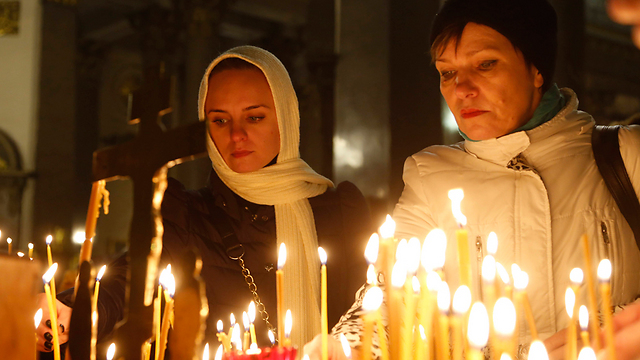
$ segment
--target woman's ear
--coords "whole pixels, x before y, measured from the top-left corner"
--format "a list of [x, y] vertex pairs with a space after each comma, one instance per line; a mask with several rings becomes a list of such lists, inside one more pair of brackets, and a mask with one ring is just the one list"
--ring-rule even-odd
[[533, 67], [534, 77], [534, 86], [539, 89], [541, 89], [544, 84], [544, 78], [543, 76], [538, 69], [534, 66], [531, 67]]

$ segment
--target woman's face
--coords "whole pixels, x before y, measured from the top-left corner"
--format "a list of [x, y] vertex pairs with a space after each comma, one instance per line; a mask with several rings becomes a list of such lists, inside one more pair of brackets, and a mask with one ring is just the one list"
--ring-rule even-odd
[[544, 81], [543, 77], [533, 65], [527, 65], [521, 52], [515, 48], [507, 38], [492, 28], [474, 23], [468, 23], [464, 29], [456, 48], [455, 39], [446, 44], [443, 52], [435, 61], [441, 79], [440, 86], [441, 92], [454, 116], [461, 131], [473, 140], [483, 140], [500, 137], [509, 133], [523, 125], [531, 118], [542, 97], [540, 89]]
[[280, 150], [280, 136], [273, 97], [267, 80], [260, 70], [243, 69], [241, 70], [225, 70], [211, 76], [205, 103], [205, 111], [209, 124], [209, 132], [219, 152], [226, 163], [233, 171], [240, 173], [251, 172], [262, 168], [271, 162], [278, 154]]

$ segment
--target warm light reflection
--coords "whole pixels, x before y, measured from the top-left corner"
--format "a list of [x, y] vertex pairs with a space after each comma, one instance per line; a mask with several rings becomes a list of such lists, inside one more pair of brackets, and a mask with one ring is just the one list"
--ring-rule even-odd
[[509, 275], [506, 269], [501, 263], [497, 262], [496, 263], [496, 267], [497, 273], [504, 284], [509, 285], [511, 282]]
[[416, 238], [411, 238], [408, 243], [406, 250], [407, 265], [407, 269], [410, 274], [416, 274], [419, 268], [420, 264], [421, 246], [420, 241]]
[[209, 343], [206, 343], [204, 347], [202, 359], [205, 360], [209, 360]]
[[472, 298], [470, 290], [466, 285], [463, 285], [458, 288], [454, 294], [453, 298], [452, 307], [453, 310], [456, 315], [461, 315], [465, 313], [469, 310], [471, 303]]
[[578, 268], [575, 268], [571, 270], [570, 275], [570, 279], [573, 285], [578, 285], [578, 286], [582, 284], [584, 276], [582, 269]]
[[78, 244], [83, 244], [86, 239], [86, 236], [84, 231], [77, 231], [73, 234], [72, 239], [73, 243]]
[[489, 319], [487, 311], [484, 305], [480, 302], [475, 302], [471, 308], [469, 315], [467, 334], [469, 345], [477, 349], [481, 349], [486, 346], [489, 336]]
[[396, 288], [400, 288], [403, 287], [406, 280], [407, 274], [406, 268], [402, 262], [401, 261], [397, 261], [393, 267], [392, 272], [391, 281], [391, 285]]
[[435, 292], [437, 291], [442, 281], [440, 277], [437, 273], [433, 271], [429, 271], [427, 274], [427, 278], [426, 283], [427, 283], [427, 287], [430, 291]]
[[51, 280], [57, 271], [58, 265], [59, 264], [55, 263], [46, 271], [46, 273], [42, 276], [44, 283], [50, 283]]
[[325, 250], [321, 247], [318, 247], [318, 252], [321, 264], [324, 265], [326, 265], [327, 261], [327, 254]]
[[222, 360], [223, 355], [224, 353], [224, 349], [222, 343], [218, 348], [216, 352], [215, 358], [213, 359], [218, 360]]
[[604, 282], [608, 282], [610, 279], [612, 271], [611, 262], [607, 259], [602, 259], [599, 264], [597, 271], [597, 275], [599, 280]]
[[425, 239], [422, 249], [421, 260], [422, 265], [426, 271], [441, 269], [444, 265], [446, 254], [447, 238], [443, 230], [439, 229], [433, 229], [428, 234]]
[[107, 360], [113, 360], [115, 353], [116, 348], [115, 343], [113, 343], [108, 347], [107, 356]]
[[373, 233], [370, 238], [365, 249], [365, 258], [368, 264], [372, 264], [376, 263], [378, 257], [379, 247], [379, 237], [377, 233]]
[[287, 254], [286, 247], [284, 243], [281, 243], [280, 248], [279, 246], [279, 251], [277, 263], [277, 268], [278, 270], [282, 270], [283, 266], [285, 265]]
[[351, 349], [348, 341], [345, 335], [341, 333], [339, 336], [340, 341], [342, 346], [343, 351], [347, 359], [351, 359]]
[[483, 280], [487, 282], [491, 282], [495, 281], [496, 271], [496, 263], [495, 258], [491, 255], [487, 255], [484, 259], [482, 263], [482, 276]]
[[419, 330], [420, 336], [423, 341], [426, 341], [426, 336], [424, 328], [422, 324], [419, 325]]
[[449, 312], [451, 300], [451, 296], [449, 287], [447, 283], [443, 281], [441, 283], [437, 293], [437, 304], [440, 311], [446, 314], [450, 313]]
[[493, 314], [493, 323], [496, 334], [504, 338], [512, 337], [516, 324], [516, 311], [512, 301], [505, 297], [500, 297], [495, 304]]
[[378, 310], [382, 303], [383, 299], [383, 293], [380, 288], [376, 286], [369, 289], [365, 294], [362, 304], [362, 309], [366, 311], [373, 311]]
[[284, 331], [285, 333], [285, 337], [289, 338], [291, 333], [292, 327], [292, 317], [291, 310], [287, 310], [286, 312], [285, 321], [285, 326]]
[[549, 360], [548, 352], [547, 351], [545, 346], [543, 342], [539, 340], [536, 340], [531, 343], [529, 353], [528, 360]]
[[578, 360], [595, 360], [597, 359], [596, 355], [594, 351], [591, 347], [587, 346], [583, 347], [578, 356]]
[[374, 285], [378, 284], [377, 283], [377, 277], [374, 265], [372, 264], [371, 263], [368, 267], [367, 272], [367, 284]]
[[568, 315], [571, 319], [573, 316], [573, 312], [575, 304], [576, 299], [574, 291], [569, 287], [568, 287], [565, 293], [565, 307]]
[[455, 218], [457, 223], [461, 226], [466, 226], [467, 220], [466, 216], [463, 215], [461, 211], [461, 203], [464, 197], [464, 193], [462, 189], [453, 189], [448, 192], [448, 196], [451, 201], [452, 211], [453, 215]]
[[18, 257], [24, 257], [25, 254], [23, 252], [19, 251], [16, 253]]
[[494, 232], [490, 232], [487, 239], [487, 250], [488, 254], [493, 255], [495, 255], [497, 251], [498, 247], [498, 238], [496, 233]]
[[587, 331], [589, 323], [589, 313], [587, 308], [585, 305], [581, 305], [579, 309], [579, 321], [580, 327], [582, 331]]
[[34, 322], [36, 329], [40, 326], [39, 325], [41, 322], [43, 314], [43, 311], [40, 307], [36, 313], [34, 317]]
[[379, 229], [380, 235], [383, 239], [389, 238], [393, 238], [395, 232], [396, 224], [394, 220], [392, 219], [390, 215], [387, 215], [385, 221]]
[[52, 235], [48, 235], [46, 238], [46, 240], [45, 240], [47, 245], [50, 245], [52, 242]]
[[96, 277], [96, 281], [101, 281], [102, 278], [106, 270], [106, 265], [103, 265], [100, 269]]
[[254, 323], [256, 314], [256, 307], [254, 301], [251, 301], [248, 308], [248, 313], [249, 319], [251, 323]]

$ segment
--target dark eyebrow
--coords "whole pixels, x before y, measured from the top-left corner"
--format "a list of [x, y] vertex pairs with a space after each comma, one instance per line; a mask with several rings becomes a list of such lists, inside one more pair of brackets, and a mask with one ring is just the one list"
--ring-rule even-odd
[[[254, 109], [256, 109], [262, 107], [269, 109], [271, 108], [267, 106], [261, 104], [259, 105], [254, 105], [244, 108], [243, 111], [248, 111]], [[221, 113], [228, 114], [228, 112], [224, 110], [216, 109], [210, 109], [212, 110], [208, 110], [207, 113]]]

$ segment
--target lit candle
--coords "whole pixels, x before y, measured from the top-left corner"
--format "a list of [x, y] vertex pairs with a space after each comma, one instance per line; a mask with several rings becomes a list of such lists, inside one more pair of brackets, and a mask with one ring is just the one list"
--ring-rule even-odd
[[487, 246], [486, 244], [488, 254], [494, 256], [496, 255], [498, 247], [498, 241], [497, 234], [494, 232], [490, 232], [487, 238]]
[[163, 295], [162, 286], [162, 281], [166, 278], [166, 274], [170, 269], [170, 265], [168, 265], [167, 268], [162, 270], [158, 282], [157, 297], [154, 301], [154, 325], [155, 339], [156, 349], [154, 353], [154, 359], [159, 360], [159, 352], [161, 332], [162, 303], [162, 293]]
[[464, 197], [464, 193], [462, 189], [454, 189], [449, 191], [448, 195], [451, 200], [452, 211], [459, 228], [456, 231], [457, 248], [460, 277], [460, 285], [471, 286], [471, 272], [469, 252], [468, 237], [467, 231], [464, 227], [466, 226], [467, 220], [466, 216], [461, 213], [461, 202]]
[[364, 255], [368, 265], [371, 265], [376, 263], [378, 259], [379, 250], [380, 244], [379, 237], [377, 233], [371, 235], [366, 247]]
[[[156, 352], [159, 351], [159, 357], [160, 360], [164, 359], [168, 334], [170, 325], [171, 314], [173, 310], [173, 297], [175, 293], [175, 278], [169, 271], [165, 272], [165, 277], [160, 279], [164, 289], [165, 295], [165, 309], [162, 321], [161, 330], [160, 342], [156, 345]], [[159, 346], [159, 350], [158, 349], [158, 344]]]
[[529, 351], [528, 360], [549, 360], [549, 358], [548, 353], [544, 344], [544, 343], [539, 340], [535, 340], [531, 343]]
[[583, 347], [579, 354], [578, 359], [579, 360], [596, 360], [596, 355], [594, 351], [591, 347], [586, 346], [584, 347]]
[[[363, 327], [363, 333], [361, 341], [362, 345], [361, 347], [362, 351], [361, 356], [361, 360], [370, 360], [372, 357], [371, 349], [372, 345], [373, 328], [377, 320], [377, 312], [383, 300], [382, 290], [378, 287], [374, 286], [365, 293], [362, 304], [362, 309], [366, 312], [362, 315]], [[378, 334], [381, 341], [384, 335]]]
[[50, 244], [51, 246], [52, 240], [52, 235], [48, 235], [46, 238], [47, 252], [47, 254], [48, 264], [50, 268], [53, 265], [51, 249]]
[[224, 326], [222, 320], [218, 320], [217, 325], [217, 336], [218, 340], [221, 344], [222, 347], [223, 345], [224, 352], [228, 352], [230, 349], [230, 343], [229, 338], [225, 332], [224, 331]]
[[[352, 357], [351, 348], [347, 339], [345, 335], [341, 333], [339, 336], [339, 338], [344, 354], [347, 359], [351, 359]], [[309, 360], [308, 358], [305, 360]]]
[[515, 330], [516, 322], [516, 310], [511, 300], [505, 297], [500, 297], [495, 304], [493, 314], [493, 320], [496, 337], [495, 354], [497, 355], [508, 354], [512, 359], [515, 355], [515, 351], [516, 345], [513, 341], [513, 334]]
[[285, 320], [284, 333], [284, 347], [291, 347], [291, 341], [290, 337], [292, 328], [292, 315], [290, 310], [288, 309], [286, 312]]
[[536, 327], [535, 322], [526, 291], [527, 286], [529, 281], [528, 274], [520, 269], [517, 264], [512, 264], [512, 275], [514, 279], [514, 287], [516, 291], [515, 295], [516, 301], [525, 314], [526, 319], [528, 323], [532, 338], [532, 340], [537, 340], [538, 336]]
[[318, 247], [318, 251], [321, 264], [321, 332], [322, 360], [328, 360], [328, 325], [327, 302], [327, 270], [326, 265], [327, 259], [327, 255], [325, 251], [322, 247]]
[[108, 348], [107, 353], [107, 357], [106, 355], [107, 360], [113, 360], [115, 353], [116, 348], [115, 343], [112, 343]]
[[422, 248], [421, 263], [425, 270], [426, 271], [438, 271], [442, 269], [444, 265], [446, 257], [447, 238], [443, 230], [439, 229], [434, 229], [430, 231], [425, 239], [424, 245]]
[[434, 328], [434, 320], [436, 304], [436, 295], [442, 281], [439, 275], [433, 271], [427, 272], [425, 287], [427, 291], [421, 291], [421, 296], [422, 296], [420, 308], [420, 325], [424, 328], [426, 340], [424, 347], [420, 356], [420, 360], [426, 358], [433, 358], [432, 354], [433, 350], [431, 345], [435, 342], [433, 340]]
[[92, 305], [92, 311], [97, 311], [97, 307], [98, 299], [99, 294], [100, 282], [106, 270], [106, 265], [103, 265], [100, 269], [96, 277], [96, 279], [94, 291], [94, 295]]
[[223, 355], [225, 351], [223, 349], [223, 345], [220, 345], [217, 350], [216, 353], [215, 358], [213, 359], [218, 360], [222, 360]]
[[582, 305], [579, 310], [579, 324], [581, 329], [581, 333], [580, 333], [583, 344], [583, 346], [590, 346], [589, 334], [588, 330], [589, 322], [589, 314], [588, 310], [586, 306]]
[[[597, 319], [598, 307], [596, 295], [596, 285], [594, 280], [593, 269], [591, 262], [590, 250], [588, 237], [585, 233], [581, 239], [582, 241], [585, 264], [585, 271], [587, 283], [587, 287], [589, 294], [589, 307], [590, 317], [593, 319]], [[601, 349], [601, 343], [599, 334], [600, 330], [598, 325], [598, 321], [592, 321], [590, 324], [591, 337], [593, 340], [594, 349], [597, 351]]]
[[99, 213], [99, 209], [101, 200], [104, 196], [104, 213], [108, 215], [109, 201], [109, 192], [105, 189], [106, 183], [105, 179], [93, 183], [85, 224], [85, 240], [83, 241], [79, 258], [79, 264], [85, 261], [90, 261], [92, 254], [92, 239], [95, 235], [95, 230]]
[[467, 286], [463, 285], [458, 288], [454, 294], [452, 305], [453, 312], [451, 317], [452, 347], [453, 351], [452, 358], [454, 360], [463, 360], [463, 350], [464, 344], [463, 337], [462, 324], [471, 305], [471, 294], [470, 290]]
[[12, 240], [9, 236], [6, 240], [8, 245], [8, 254], [11, 254], [12, 252]]
[[28, 243], [28, 247], [29, 251], [28, 249], [29, 258], [32, 260], [33, 260], [33, 256], [34, 244], [32, 243]]
[[250, 322], [250, 329], [251, 341], [252, 345], [257, 343], [255, 327], [254, 321], [255, 323], [256, 309], [254, 301], [251, 301], [248, 310], [248, 314]]
[[402, 262], [398, 261], [395, 264], [391, 273], [391, 288], [388, 308], [389, 330], [390, 338], [389, 342], [390, 354], [390, 358], [394, 360], [399, 359], [401, 339], [400, 340], [401, 333], [402, 309], [404, 308], [402, 298], [402, 291], [406, 278], [406, 267]]
[[284, 321], [285, 323], [284, 314], [284, 281], [283, 266], [285, 265], [287, 252], [286, 251], [286, 247], [284, 243], [280, 243], [278, 259], [277, 263], [276, 278], [277, 306], [278, 332], [278, 338], [281, 342], [284, 337]]
[[245, 352], [246, 355], [259, 355], [262, 351], [258, 348], [257, 343], [252, 343], [248, 349]]
[[273, 348], [274, 345], [275, 347], [275, 338], [274, 334], [272, 330], [268, 330], [268, 337]]
[[404, 316], [402, 335], [401, 359], [410, 359], [413, 347], [414, 339], [414, 326], [416, 315], [415, 309], [420, 293], [420, 283], [417, 277], [413, 276], [410, 281], [406, 281], [405, 290], [406, 290], [404, 299], [405, 303]]
[[209, 360], [209, 343], [206, 343], [204, 347], [202, 359], [205, 360]]
[[427, 341], [427, 339], [424, 328], [421, 324], [418, 324], [419, 337], [416, 337], [416, 342], [415, 349], [414, 360], [421, 360], [425, 358], [424, 346]]
[[512, 289], [511, 280], [508, 273], [506, 269], [501, 263], [497, 262], [496, 263], [496, 267], [497, 273], [499, 277], [504, 285], [504, 296], [508, 298], [512, 299]]
[[615, 344], [614, 340], [611, 304], [610, 291], [610, 280], [612, 271], [611, 262], [607, 259], [603, 259], [599, 264], [597, 271], [598, 278], [600, 282], [600, 290], [602, 301], [602, 307], [601, 311], [604, 317], [605, 334], [608, 356], [608, 360], [616, 360]]
[[22, 252], [19, 251], [15, 254], [17, 254], [17, 256], [22, 258], [22, 256], [23, 258], [25, 254]]
[[234, 329], [236, 324], [236, 320], [234, 315], [232, 312], [230, 315], [230, 327], [227, 336], [230, 342], [230, 348], [231, 346], [232, 341], [233, 343], [232, 337]]
[[243, 349], [249, 349], [250, 343], [251, 345], [250, 327], [250, 323], [248, 315], [246, 312], [243, 312], [243, 319], [244, 331], [245, 329], [243, 336]]
[[50, 286], [50, 282], [51, 282], [58, 267], [58, 263], [54, 263], [47, 271], [43, 276], [44, 287], [49, 309], [50, 314], [51, 328], [51, 332], [53, 336], [53, 344], [54, 360], [60, 360], [60, 354], [57, 317], [57, 313], [54, 304], [56, 300], [55, 295], [53, 295]]
[[239, 324], [236, 323], [233, 327], [231, 338], [231, 342], [236, 351], [240, 351], [240, 353], [243, 349], [242, 339], [240, 333], [241, 333]]
[[[493, 317], [493, 310], [497, 297], [495, 284], [496, 270], [496, 263], [495, 258], [491, 255], [487, 255], [482, 262], [482, 274], [483, 284], [482, 291], [483, 301], [487, 308], [490, 319]], [[494, 323], [490, 322], [491, 353], [491, 359], [497, 359], [498, 354], [494, 353], [495, 347], [493, 344], [495, 337]]]
[[428, 291], [422, 290], [419, 308], [419, 320], [425, 331], [426, 341], [423, 345], [422, 354], [418, 356], [422, 359], [426, 357], [433, 358], [432, 354], [433, 350], [433, 326], [434, 310], [436, 306], [436, 293], [441, 281], [441, 278], [438, 272], [443, 274], [442, 269], [444, 265], [446, 256], [447, 239], [445, 233], [440, 229], [433, 229], [428, 234], [425, 240], [422, 248], [421, 263], [427, 275], [422, 277], [421, 289], [428, 289]]
[[436, 354], [438, 360], [446, 360], [450, 359], [449, 324], [448, 318], [450, 310], [450, 305], [451, 299], [449, 287], [446, 282], [441, 282], [440, 286], [437, 293], [437, 304], [440, 311], [440, 316], [438, 316], [438, 329], [436, 343]]
[[567, 287], [565, 295], [565, 307], [570, 320], [567, 331], [566, 355], [565, 356], [566, 360], [575, 360], [577, 355], [577, 341], [576, 322], [574, 310], [576, 301], [576, 295], [572, 287]]
[[[385, 289], [387, 299], [391, 299], [392, 287], [388, 285], [392, 276], [393, 268], [395, 264], [394, 258], [395, 254], [395, 247], [396, 241], [394, 238], [396, 223], [388, 214], [385, 221], [379, 229], [380, 238], [378, 261], [376, 267], [377, 267], [377, 271], [382, 273], [384, 283], [386, 284]], [[391, 341], [390, 342], [390, 348], [395, 348]]]
[[470, 347], [469, 352], [466, 358], [468, 360], [484, 360], [484, 355], [481, 349], [486, 346], [489, 336], [489, 318], [485, 307], [480, 301], [473, 304], [469, 313], [469, 318], [467, 332], [467, 337]]

